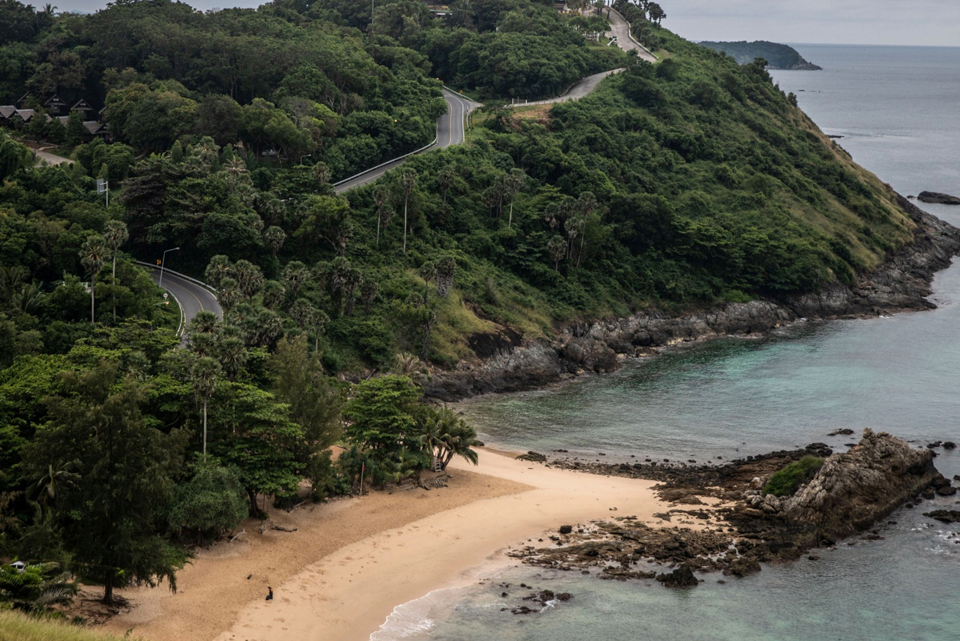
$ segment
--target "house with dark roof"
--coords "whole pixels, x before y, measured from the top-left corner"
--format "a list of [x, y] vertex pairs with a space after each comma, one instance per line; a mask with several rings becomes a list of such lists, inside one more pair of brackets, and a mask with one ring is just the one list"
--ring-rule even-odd
[[48, 98], [43, 104], [49, 114], [56, 117], [67, 114], [68, 106], [58, 95], [55, 94]]
[[37, 115], [34, 109], [17, 109], [14, 113], [13, 120], [15, 124], [19, 124], [24, 125], [30, 122]]
[[28, 103], [33, 97], [31, 93], [27, 92], [18, 99], [16, 103], [17, 107], [21, 109], [25, 109]]
[[10, 124], [11, 120], [17, 109], [15, 105], [0, 105], [0, 126], [6, 126]]
[[69, 110], [79, 112], [83, 120], [89, 120], [95, 111], [85, 100], [81, 99], [73, 105]]
[[86, 121], [82, 123], [91, 136], [100, 138], [106, 142], [112, 142], [113, 138], [108, 124], [95, 121]]

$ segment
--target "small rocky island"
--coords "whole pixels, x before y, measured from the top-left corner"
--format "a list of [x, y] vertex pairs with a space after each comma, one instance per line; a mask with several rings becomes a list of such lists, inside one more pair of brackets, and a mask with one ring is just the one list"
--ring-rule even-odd
[[799, 52], [787, 45], [765, 41], [745, 42], [715, 42], [706, 41], [698, 43], [702, 46], [724, 53], [733, 58], [741, 65], [752, 63], [756, 58], [761, 58], [767, 61], [770, 69], [783, 70], [822, 70], [822, 67], [809, 62], [802, 57]]
[[[716, 466], [671, 466], [657, 462], [607, 464], [557, 458], [548, 464], [593, 473], [658, 480], [661, 498], [676, 505], [666, 513], [656, 515], [665, 522], [703, 520], [704, 528], [659, 527], [647, 525], [628, 515], [582, 525], [560, 527], [548, 548], [528, 546], [510, 551], [510, 555], [532, 565], [597, 574], [602, 579], [655, 579], [669, 587], [693, 587], [701, 581], [694, 573], [721, 572], [727, 576], [741, 577], [761, 570], [760, 562], [790, 562], [815, 548], [832, 546], [847, 537], [864, 532], [867, 539], [882, 539], [873, 528], [898, 507], [919, 505], [923, 499], [956, 494], [957, 490], [933, 465], [934, 452], [929, 448], [915, 449], [900, 438], [866, 429], [859, 443], [845, 453], [834, 453], [826, 444], [816, 443], [799, 450], [776, 452]], [[955, 514], [937, 512], [930, 517], [949, 522]]]
[[923, 191], [917, 197], [921, 202], [932, 204], [960, 205], [960, 197], [950, 195], [942, 193]]

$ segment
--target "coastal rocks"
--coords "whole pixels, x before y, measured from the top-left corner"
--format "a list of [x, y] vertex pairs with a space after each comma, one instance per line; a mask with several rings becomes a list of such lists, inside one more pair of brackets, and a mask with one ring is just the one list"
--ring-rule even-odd
[[683, 565], [672, 572], [659, 574], [655, 579], [666, 587], [677, 588], [685, 588], [696, 587], [700, 582], [696, 577], [690, 567]]
[[527, 453], [519, 455], [515, 459], [532, 462], [544, 463], [547, 461], [547, 457], [545, 455], [538, 453], [534, 451], [528, 451]]
[[[835, 454], [825, 443], [814, 443], [802, 449], [754, 455], [719, 466], [674, 466], [656, 463], [610, 464], [562, 459], [551, 460], [552, 466], [599, 474], [658, 480], [659, 498], [673, 503], [705, 496], [721, 499], [723, 505], [689, 510], [674, 509], [653, 515], [659, 519], [693, 525], [690, 517], [706, 521], [704, 530], [653, 528], [630, 517], [618, 517], [608, 521], [596, 521], [553, 537], [555, 547], [537, 549], [531, 545], [510, 554], [528, 564], [559, 570], [602, 568], [596, 575], [602, 579], [624, 580], [657, 578], [670, 585], [681, 577], [667, 571], [656, 576], [646, 564], [654, 563], [697, 572], [723, 572], [725, 576], [742, 577], [761, 571], [761, 563], [789, 562], [800, 558], [812, 548], [831, 545], [850, 535], [870, 529], [863, 541], [880, 541], [884, 538], [875, 524], [899, 506], [913, 507], [921, 502], [917, 495], [933, 498], [940, 492], [956, 492], [951, 483], [934, 468], [932, 450], [914, 449], [898, 438], [866, 429], [861, 440], [848, 452]], [[826, 459], [820, 470], [791, 496], [779, 497], [763, 493], [762, 487], [776, 472], [810, 455]], [[927, 515], [946, 522], [960, 517], [960, 513], [938, 510]]]
[[590, 337], [576, 338], [568, 340], [561, 350], [561, 356], [581, 369], [597, 373], [605, 373], [614, 371], [619, 368], [616, 352], [604, 342]]
[[833, 455], [828, 458], [813, 479], [781, 504], [781, 516], [794, 523], [813, 526], [817, 540], [842, 538], [868, 527], [930, 486], [935, 479], [942, 478], [933, 465], [931, 451], [913, 449], [905, 442], [886, 433], [876, 433], [866, 428], [860, 442], [848, 452]]
[[727, 565], [722, 574], [728, 576], [734, 576], [740, 578], [757, 573], [761, 571], [761, 567], [758, 561], [754, 558], [745, 556], [741, 556], [736, 559]]
[[898, 202], [917, 224], [916, 241], [901, 249], [874, 272], [862, 275], [853, 287], [840, 284], [826, 285], [817, 292], [777, 299], [725, 304], [709, 309], [690, 312], [677, 316], [652, 309], [624, 318], [581, 323], [562, 329], [553, 340], [542, 339], [521, 343], [515, 331], [504, 329], [499, 333], [476, 337], [475, 355], [483, 359], [479, 364], [461, 362], [456, 370], [437, 373], [424, 383], [425, 395], [439, 400], [452, 401], [487, 393], [518, 391], [542, 387], [585, 372], [597, 373], [612, 372], [620, 367], [621, 357], [632, 357], [651, 353], [658, 349], [688, 342], [725, 336], [749, 336], [763, 334], [802, 319], [830, 319], [894, 313], [898, 311], [931, 309], [934, 305], [927, 299], [933, 274], [947, 266], [960, 249], [960, 230], [924, 212], [904, 198], [898, 196]]
[[923, 191], [917, 197], [917, 199], [924, 203], [933, 204], [960, 205], [960, 197], [935, 192]]
[[956, 523], [960, 523], [960, 511], [950, 510], [935, 510], [931, 512], [924, 513], [924, 516], [931, 518], [946, 524]]
[[846, 436], [855, 434], [854, 430], [847, 428], [839, 429], [833, 431], [828, 434], [828, 436], [835, 436], [844, 435]]

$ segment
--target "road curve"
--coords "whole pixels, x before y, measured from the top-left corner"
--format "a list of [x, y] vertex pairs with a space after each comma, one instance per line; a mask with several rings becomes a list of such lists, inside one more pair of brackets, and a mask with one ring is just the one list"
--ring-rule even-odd
[[652, 53], [633, 38], [630, 32], [630, 25], [620, 13], [609, 7], [608, 18], [611, 25], [611, 31], [607, 33], [607, 37], [616, 36], [618, 46], [625, 51], [633, 50], [637, 52], [638, 57], [648, 62], [654, 63], [658, 62], [658, 58]]
[[623, 67], [618, 69], [610, 70], [584, 77], [571, 86], [565, 93], [560, 96], [545, 100], [521, 102], [505, 105], [507, 107], [517, 107], [543, 105], [561, 103], [580, 99], [588, 95], [594, 91], [601, 81], [611, 75], [624, 71]]
[[[162, 288], [171, 294], [181, 306], [184, 316], [184, 336], [191, 320], [201, 311], [209, 311], [214, 313], [222, 320], [223, 312], [215, 296], [210, 290], [177, 275], [168, 270], [164, 270]], [[160, 283], [160, 270], [150, 265], [150, 274], [155, 283]]]
[[[435, 147], [442, 148], [462, 144], [465, 140], [465, 120], [468, 113], [481, 105], [444, 88], [443, 95], [448, 107], [447, 113], [440, 117], [437, 126], [437, 138]], [[344, 181], [334, 185], [334, 192], [339, 194], [374, 181], [389, 171], [399, 166], [406, 160], [408, 156], [404, 156], [356, 175]]]

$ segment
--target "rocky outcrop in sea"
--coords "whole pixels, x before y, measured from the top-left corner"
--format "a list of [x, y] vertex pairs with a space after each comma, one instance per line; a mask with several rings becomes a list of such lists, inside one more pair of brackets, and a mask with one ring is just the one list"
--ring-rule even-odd
[[483, 348], [475, 350], [484, 360], [478, 364], [461, 363], [456, 370], [436, 373], [423, 382], [426, 396], [445, 401], [453, 401], [488, 393], [521, 391], [545, 386], [582, 373], [604, 373], [619, 369], [622, 358], [646, 355], [662, 348], [686, 342], [725, 336], [746, 336], [766, 333], [802, 319], [832, 319], [884, 315], [898, 312], [930, 309], [936, 306], [926, 299], [932, 292], [930, 285], [934, 274], [947, 266], [960, 249], [960, 230], [924, 212], [901, 196], [898, 203], [918, 224], [915, 243], [903, 248], [873, 273], [862, 276], [853, 288], [836, 283], [819, 291], [776, 300], [757, 300], [746, 303], [729, 303], [709, 309], [674, 315], [654, 310], [642, 312], [625, 318], [601, 320], [570, 326], [561, 331], [554, 340], [537, 340], [524, 343], [518, 334], [507, 330], [477, 338], [471, 343]]
[[[693, 573], [722, 572], [725, 576], [741, 577], [760, 571], [762, 563], [794, 561], [813, 548], [834, 546], [845, 538], [860, 534], [871, 541], [883, 538], [872, 529], [898, 507], [913, 506], [953, 485], [935, 469], [931, 448], [915, 449], [903, 440], [867, 429], [858, 444], [845, 453], [833, 453], [826, 445], [818, 443], [801, 450], [775, 452], [717, 466], [670, 467], [659, 464], [585, 464], [565, 459], [550, 461], [551, 465], [593, 473], [662, 480], [657, 488], [663, 500], [673, 505], [668, 512], [656, 515], [663, 522], [660, 527], [626, 516], [575, 526], [563, 526], [550, 538], [555, 545], [541, 548], [528, 546], [508, 552], [528, 564], [560, 570], [577, 570], [609, 580], [656, 579], [668, 587], [692, 587], [700, 581]], [[826, 457], [816, 474], [789, 496], [780, 497], [763, 490], [770, 477], [792, 463], [809, 456]], [[938, 510], [926, 516], [945, 522], [952, 522], [960, 513]], [[703, 528], [677, 527], [674, 523], [689, 523], [692, 519], [703, 522]], [[718, 498], [713, 508], [706, 502]]]

